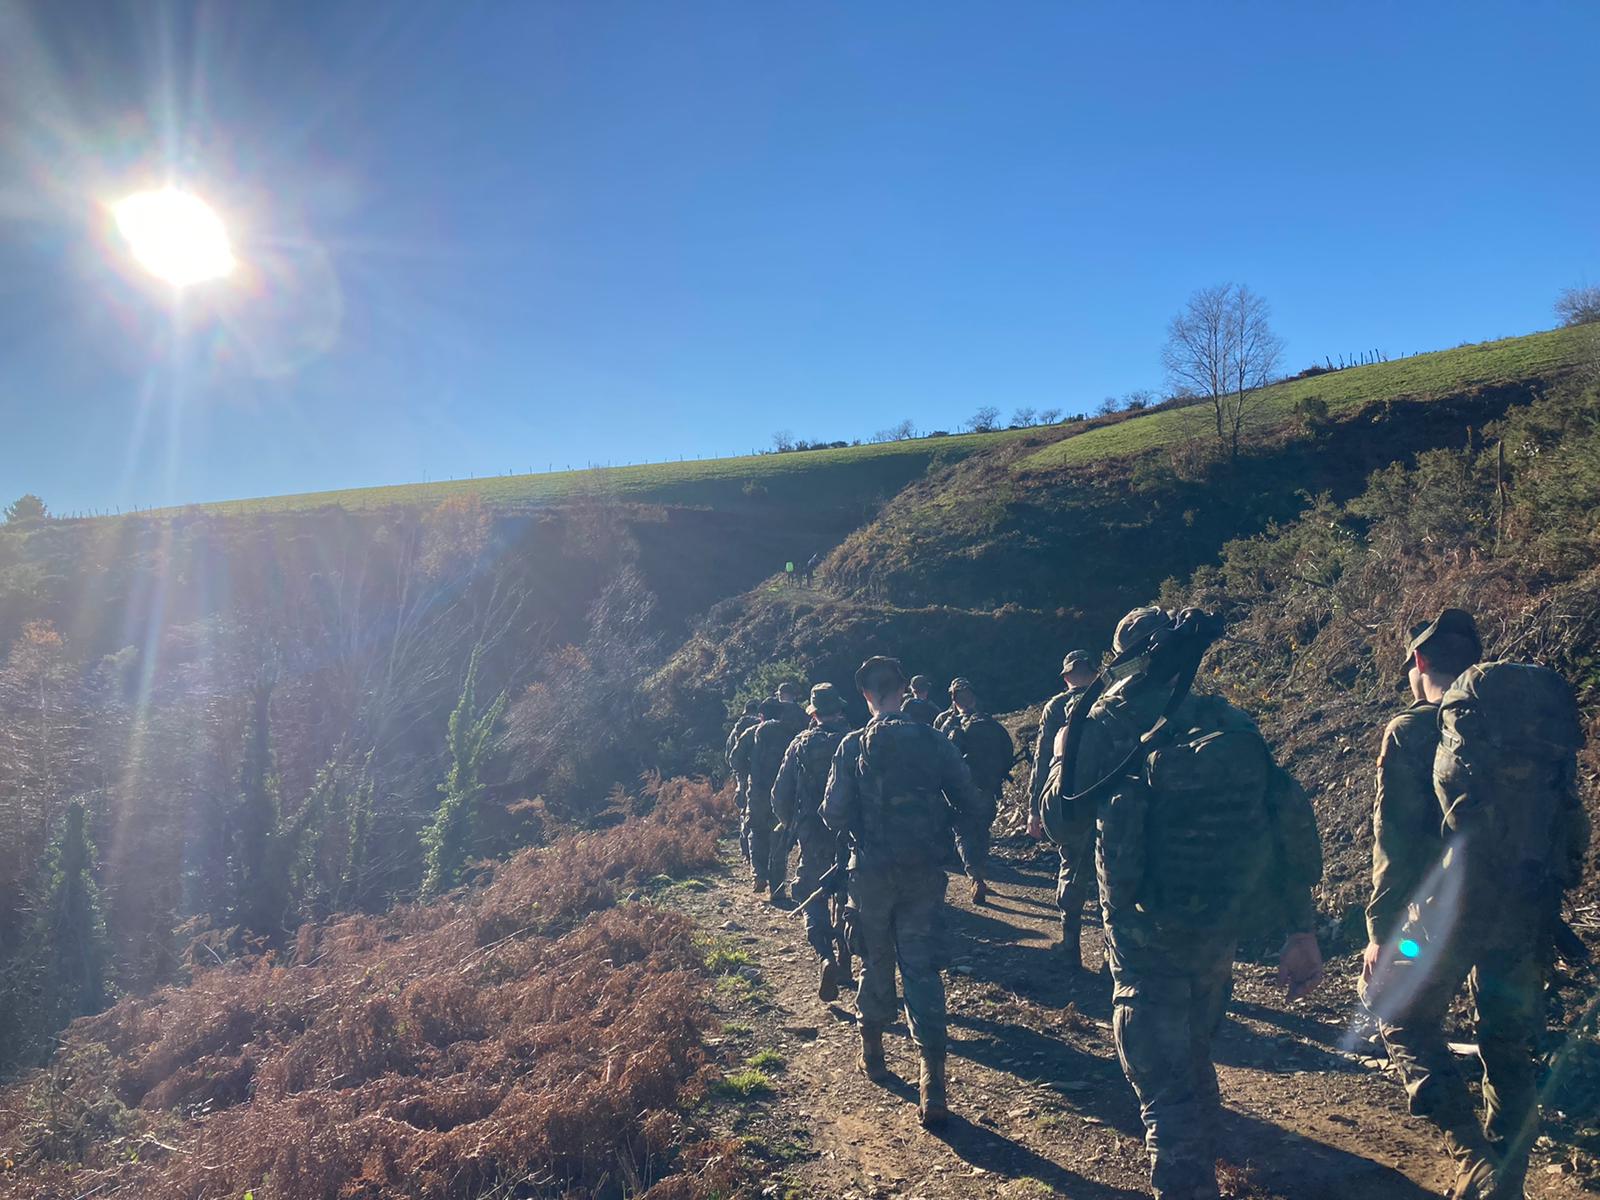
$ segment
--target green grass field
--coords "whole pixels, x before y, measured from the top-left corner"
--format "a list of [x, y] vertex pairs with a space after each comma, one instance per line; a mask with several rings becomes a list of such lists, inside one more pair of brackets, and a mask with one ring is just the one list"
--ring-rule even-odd
[[332, 505], [354, 510], [432, 504], [454, 495], [474, 495], [495, 508], [514, 508], [594, 498], [633, 502], [728, 507], [758, 499], [800, 504], [812, 502], [834, 507], [894, 493], [927, 471], [930, 464], [952, 462], [1019, 438], [1049, 436], [1049, 427], [898, 441], [835, 449], [460, 480], [297, 494], [201, 505], [205, 511], [234, 514], [303, 510]]
[[[936, 464], [949, 463], [1018, 439], [1060, 437], [1019, 461], [1017, 470], [1050, 469], [1131, 454], [1210, 433], [1210, 405], [1140, 415], [1075, 434], [1073, 425], [919, 439], [835, 449], [351, 489], [222, 502], [201, 506], [208, 511], [229, 514], [293, 511], [333, 505], [355, 510], [433, 504], [453, 495], [474, 495], [495, 508], [512, 509], [590, 498], [726, 508], [758, 501], [835, 507], [872, 503], [895, 493]], [[1482, 343], [1280, 384], [1263, 390], [1249, 417], [1251, 427], [1264, 428], [1289, 419], [1300, 399], [1318, 395], [1334, 417], [1377, 399], [1433, 399], [1479, 385], [1559, 373], [1593, 352], [1594, 327], [1579, 327]]]
[[[1459, 347], [1277, 384], [1262, 390], [1252, 400], [1246, 426], [1260, 430], [1292, 418], [1298, 401], [1313, 396], [1322, 398], [1334, 418], [1375, 400], [1432, 400], [1483, 385], [1551, 375], [1573, 368], [1586, 354], [1593, 354], [1595, 331], [1593, 326], [1562, 329]], [[1188, 408], [1162, 411], [1068, 437], [1027, 456], [1018, 465], [1019, 470], [1056, 468], [1127, 455], [1197, 437], [1214, 437], [1214, 411], [1207, 403]]]

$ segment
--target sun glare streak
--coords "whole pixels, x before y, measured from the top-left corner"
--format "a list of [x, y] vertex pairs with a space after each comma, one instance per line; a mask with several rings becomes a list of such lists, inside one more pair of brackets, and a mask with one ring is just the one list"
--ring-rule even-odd
[[117, 202], [111, 209], [118, 229], [135, 260], [153, 275], [179, 288], [228, 276], [237, 265], [224, 225], [214, 210], [196, 195], [170, 187], [138, 193]]

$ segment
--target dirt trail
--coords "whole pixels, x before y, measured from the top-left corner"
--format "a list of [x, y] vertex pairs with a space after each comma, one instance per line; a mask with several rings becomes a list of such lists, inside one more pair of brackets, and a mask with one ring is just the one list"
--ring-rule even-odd
[[[1093, 974], [1072, 985], [1050, 947], [1057, 929], [1053, 864], [1021, 844], [997, 847], [990, 903], [971, 907], [961, 880], [952, 880], [950, 1127], [936, 1137], [916, 1124], [916, 1055], [900, 1024], [885, 1041], [898, 1081], [885, 1088], [871, 1084], [853, 1068], [856, 1034], [851, 991], [831, 1006], [817, 999], [815, 960], [796, 919], [750, 894], [737, 863], [707, 891], [682, 901], [724, 946], [750, 955], [749, 987], [737, 978], [718, 990], [728, 1027], [723, 1043], [730, 1070], [764, 1050], [783, 1056], [770, 1101], [728, 1107], [730, 1128], [772, 1166], [765, 1194], [787, 1200], [899, 1196], [924, 1198], [1065, 1196], [1077, 1200], [1131, 1200], [1149, 1195], [1137, 1108], [1116, 1061], [1110, 1030], [1109, 976]], [[1234, 1002], [1216, 1048], [1226, 1113], [1223, 1141], [1225, 1195], [1303, 1200], [1423, 1200], [1440, 1195], [1449, 1182], [1428, 1127], [1407, 1115], [1399, 1085], [1372, 1054], [1350, 998], [1352, 961], [1330, 963], [1330, 977], [1316, 996], [1286, 1009], [1265, 965], [1239, 964]], [[1528, 1194], [1542, 1199], [1583, 1195], [1579, 1182], [1543, 1149], [1535, 1158]], [[1093, 923], [1084, 932], [1086, 957], [1101, 953], [1100, 931]]]

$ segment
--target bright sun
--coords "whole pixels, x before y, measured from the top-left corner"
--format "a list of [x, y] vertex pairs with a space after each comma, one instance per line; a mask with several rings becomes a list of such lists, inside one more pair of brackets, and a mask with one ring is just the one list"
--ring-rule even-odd
[[232, 272], [236, 263], [224, 225], [214, 210], [196, 195], [169, 187], [136, 193], [112, 205], [112, 212], [119, 232], [127, 242], [134, 259], [151, 274], [178, 288], [226, 276]]

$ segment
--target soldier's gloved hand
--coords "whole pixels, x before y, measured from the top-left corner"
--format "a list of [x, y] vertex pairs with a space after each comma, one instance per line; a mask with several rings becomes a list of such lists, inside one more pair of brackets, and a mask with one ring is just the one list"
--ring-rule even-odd
[[1321, 952], [1314, 934], [1310, 933], [1291, 934], [1280, 952], [1277, 981], [1286, 990], [1286, 1000], [1291, 1002], [1308, 994], [1321, 982], [1324, 974]]
[[1030, 814], [1027, 827], [1027, 835], [1034, 840], [1042, 840], [1044, 836], [1044, 829], [1040, 817], [1036, 814]]

